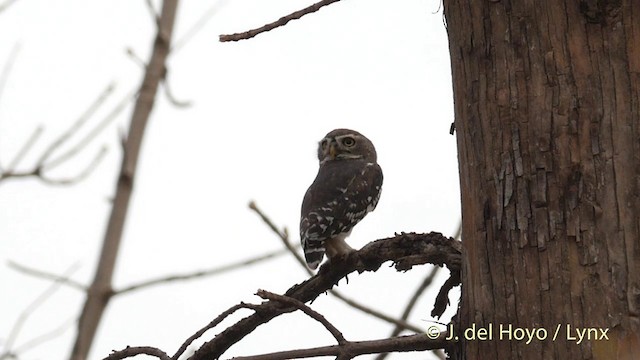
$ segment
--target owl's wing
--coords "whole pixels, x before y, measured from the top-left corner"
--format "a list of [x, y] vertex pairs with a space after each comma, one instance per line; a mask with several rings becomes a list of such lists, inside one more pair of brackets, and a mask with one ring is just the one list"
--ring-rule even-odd
[[365, 217], [367, 213], [374, 210], [379, 200], [383, 178], [382, 171], [379, 165], [374, 163], [350, 163], [350, 169], [334, 169], [330, 166], [321, 170], [313, 183], [307, 191], [303, 202], [300, 227], [300, 236], [307, 263], [311, 269], [315, 269], [321, 261], [325, 253], [324, 241], [340, 234], [349, 233], [356, 224]]

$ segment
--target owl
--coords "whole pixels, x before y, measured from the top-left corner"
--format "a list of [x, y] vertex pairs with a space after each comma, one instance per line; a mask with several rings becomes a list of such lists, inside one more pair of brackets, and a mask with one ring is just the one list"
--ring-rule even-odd
[[377, 163], [377, 155], [373, 144], [368, 138], [356, 131], [347, 129], [337, 129], [328, 133], [319, 143], [317, 154], [319, 161], [319, 171], [314, 181], [307, 190], [302, 203], [300, 226], [300, 239], [308, 267], [315, 270], [322, 261], [325, 251], [329, 259], [354, 251], [344, 240], [351, 232], [354, 226], [376, 207], [380, 197], [383, 178], [381, 167]]

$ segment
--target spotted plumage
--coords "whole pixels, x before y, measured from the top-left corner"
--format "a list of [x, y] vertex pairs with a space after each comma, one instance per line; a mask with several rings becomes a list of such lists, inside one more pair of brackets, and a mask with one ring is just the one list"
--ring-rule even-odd
[[307, 263], [311, 269], [317, 268], [326, 252], [329, 259], [353, 250], [344, 240], [351, 232], [354, 226], [370, 212], [374, 210], [379, 200], [383, 178], [382, 171], [377, 162], [376, 151], [371, 141], [357, 131], [346, 129], [337, 129], [328, 133], [320, 142], [318, 148], [318, 156], [320, 167], [317, 176], [305, 194], [302, 206], [300, 228], [301, 241]]

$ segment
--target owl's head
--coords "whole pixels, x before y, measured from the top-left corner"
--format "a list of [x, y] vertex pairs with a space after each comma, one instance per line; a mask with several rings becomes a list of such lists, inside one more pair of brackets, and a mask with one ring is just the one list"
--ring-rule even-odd
[[348, 129], [335, 129], [330, 132], [319, 142], [318, 151], [318, 158], [321, 164], [330, 161], [337, 161], [357, 159], [363, 159], [375, 163], [377, 159], [377, 155], [374, 145], [368, 138], [356, 131]]

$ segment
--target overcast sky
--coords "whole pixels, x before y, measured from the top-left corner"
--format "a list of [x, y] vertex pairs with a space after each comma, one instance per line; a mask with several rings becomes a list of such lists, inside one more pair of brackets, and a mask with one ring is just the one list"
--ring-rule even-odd
[[[317, 172], [316, 145], [333, 128], [352, 128], [372, 139], [385, 177], [379, 207], [357, 226], [348, 241], [354, 248], [401, 231], [454, 233], [460, 218], [459, 189], [455, 137], [448, 134], [454, 116], [447, 41], [441, 6], [438, 0], [344, 0], [249, 41], [218, 43], [218, 35], [254, 29], [313, 2], [296, 0], [190, 0], [180, 3], [174, 38], [179, 41], [213, 7], [215, 14], [198, 33], [170, 55], [168, 81], [175, 98], [193, 104], [187, 108], [176, 108], [160, 93], [144, 140], [137, 180], [115, 275], [116, 288], [154, 277], [220, 266], [281, 248], [281, 243], [246, 205], [253, 199], [280, 227], [287, 227], [296, 243], [301, 199]], [[14, 63], [0, 97], [0, 164], [6, 167], [37, 126], [45, 127], [42, 136], [18, 169], [27, 170], [54, 139], [82, 114], [111, 82], [116, 89], [73, 143], [111, 112], [140, 82], [143, 69], [126, 51], [147, 60], [155, 31], [145, 0], [19, 0], [0, 15], [0, 69], [16, 54]], [[131, 113], [131, 103], [80, 156], [49, 173], [52, 178], [70, 177], [82, 170], [103, 145], [109, 152], [90, 177], [73, 187], [52, 187], [34, 179], [0, 181], [0, 338], [3, 344], [22, 310], [51, 284], [17, 272], [5, 265], [11, 261], [61, 275], [73, 267], [73, 280], [90, 283], [103, 236], [120, 160], [119, 134], [126, 131]], [[260, 288], [279, 293], [309, 277], [289, 255], [221, 276], [157, 287], [114, 298], [106, 313], [90, 357], [99, 360], [115, 349], [141, 345], [156, 346], [171, 354], [189, 336], [234, 303], [261, 301], [253, 294]], [[403, 274], [385, 268], [374, 274], [353, 275], [338, 287], [342, 292], [390, 315], [399, 316], [408, 298], [431, 268], [424, 266]], [[227, 352], [225, 357], [332, 344], [334, 339], [318, 324], [300, 314], [288, 314], [263, 326]], [[339, 328], [348, 340], [387, 338], [393, 326], [355, 311], [328, 295], [322, 295], [311, 305]], [[14, 346], [77, 318], [85, 295], [64, 286], [29, 318]], [[62, 335], [24, 354], [23, 359], [67, 359], [76, 331], [71, 325]], [[423, 296], [410, 321], [427, 328], [435, 294], [449, 273], [445, 268], [432, 292]], [[205, 335], [206, 340], [240, 318], [241, 313]], [[440, 321], [449, 322], [451, 308]], [[416, 358], [408, 354], [393, 359]]]

